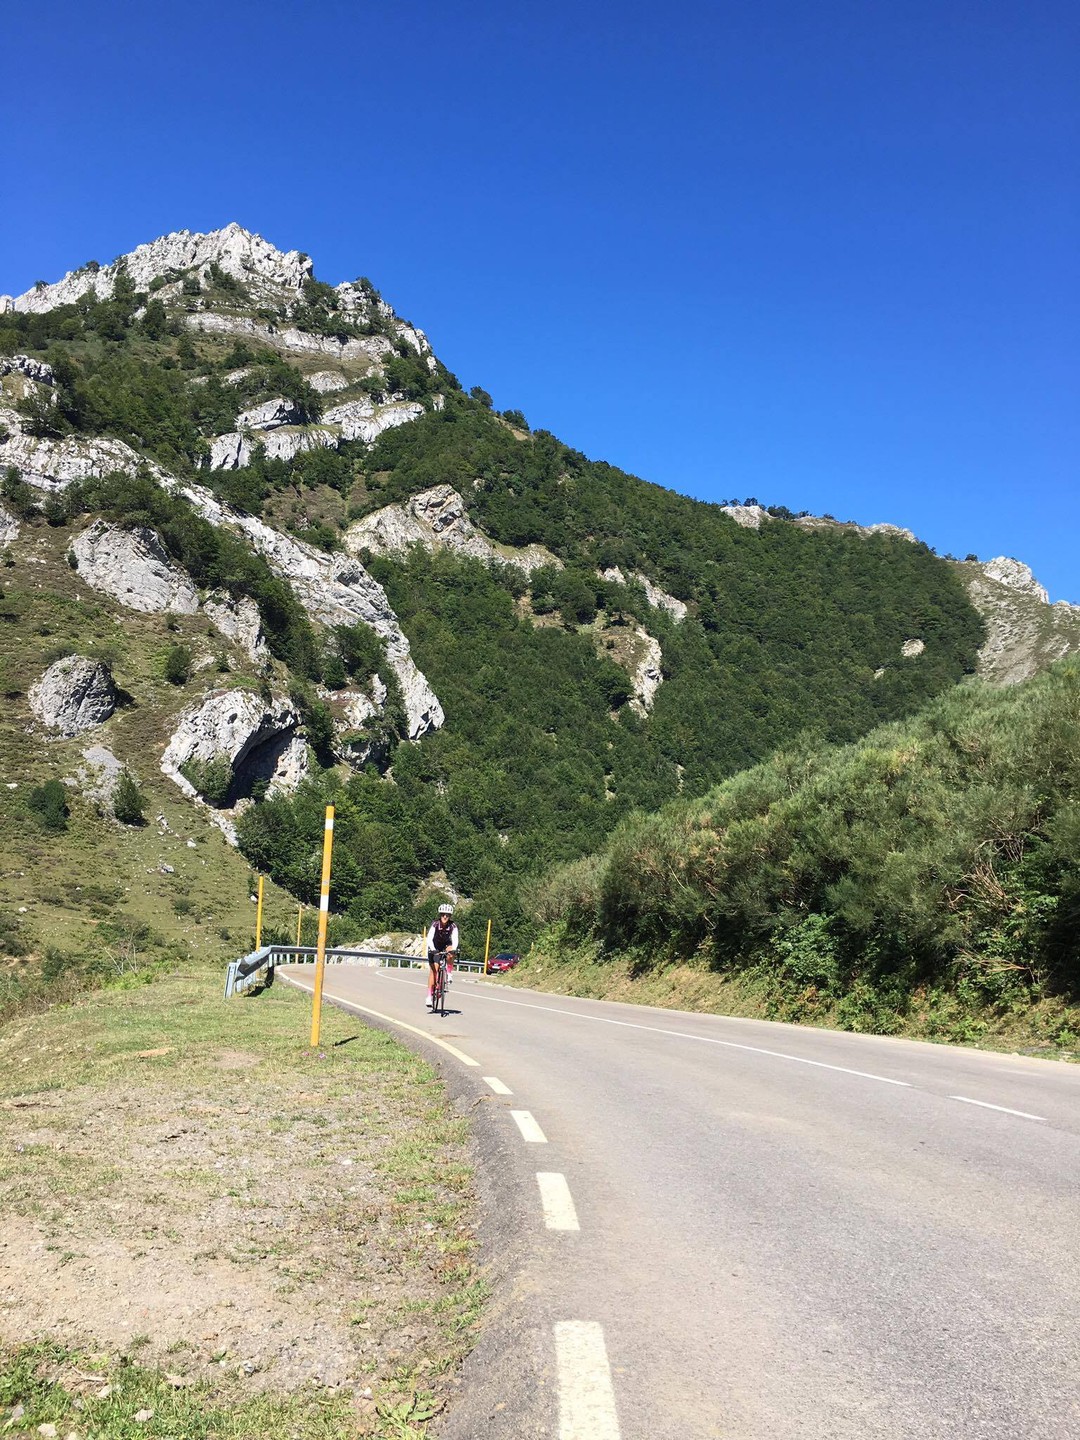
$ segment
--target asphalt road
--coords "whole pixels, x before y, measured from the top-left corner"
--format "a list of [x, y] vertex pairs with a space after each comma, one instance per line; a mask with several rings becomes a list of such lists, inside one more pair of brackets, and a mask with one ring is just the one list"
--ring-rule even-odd
[[[445, 1019], [426, 1015], [420, 973], [327, 967], [326, 995], [372, 1012], [438, 1061], [458, 1105], [475, 1117], [484, 1213], [483, 1236], [495, 1278], [490, 1324], [464, 1373], [461, 1397], [441, 1432], [449, 1440], [545, 1436], [566, 1440], [796, 1440], [1080, 1438], [1080, 1067], [942, 1046], [544, 995], [456, 978]], [[544, 1138], [536, 1139], [514, 1112], [528, 1112]], [[280, 972], [311, 985], [311, 968]]]

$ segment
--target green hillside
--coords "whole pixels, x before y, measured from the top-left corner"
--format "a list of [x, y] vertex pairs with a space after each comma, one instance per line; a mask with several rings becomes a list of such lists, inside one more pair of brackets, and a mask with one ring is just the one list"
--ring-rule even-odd
[[[237, 277], [217, 263], [167, 272], [140, 290], [121, 262], [110, 293], [0, 316], [0, 355], [22, 354], [51, 364], [55, 384], [4, 382], [20, 434], [43, 442], [124, 441], [148, 462], [141, 474], [98, 473], [43, 491], [28, 466], [7, 468], [1, 498], [24, 528], [8, 552], [4, 646], [13, 772], [70, 779], [72, 746], [26, 747], [26, 691], [50, 656], [88, 648], [87, 606], [95, 613], [94, 654], [114, 659], [127, 699], [122, 718], [107, 723], [138, 780], [182, 809], [190, 805], [157, 772], [157, 761], [182, 704], [222, 683], [293, 695], [312, 750], [310, 775], [293, 794], [267, 795], [263, 785], [236, 819], [242, 856], [304, 901], [314, 899], [322, 807], [331, 797], [339, 807], [334, 903], [351, 933], [419, 924], [416, 898], [436, 871], [474, 905], [462, 908], [467, 942], [476, 947], [489, 914], [503, 943], [524, 943], [531, 923], [522, 907], [522, 881], [598, 847], [628, 814], [694, 796], [790, 743], [843, 742], [911, 713], [973, 671], [983, 629], [955, 567], [899, 536], [801, 528], [781, 509], [758, 530], [742, 528], [718, 506], [692, 501], [586, 457], [512, 412], [496, 415], [482, 390], [468, 394], [362, 280], [348, 298], [309, 276], [295, 292]], [[324, 554], [338, 553], [351, 523], [437, 484], [455, 487], [477, 528], [503, 547], [543, 544], [557, 562], [532, 573], [444, 551], [365, 556], [445, 713], [445, 723], [410, 744], [383, 644], [363, 626], [326, 625], [239, 530], [198, 515], [180, 486], [192, 482]], [[206, 629], [201, 620], [132, 613], [87, 589], [63, 560], [73, 539], [93, 517], [152, 530], [203, 595], [212, 588], [256, 600], [270, 655], [260, 668], [217, 640], [218, 663], [201, 670], [189, 663]], [[244, 413], [277, 397], [310, 448], [276, 459], [258, 434], [239, 468], [209, 469], [214, 444]], [[352, 767], [334, 737], [334, 703], [343, 686], [378, 673], [388, 690], [368, 768]], [[414, 406], [416, 417], [367, 442], [327, 434], [330, 400]], [[637, 702], [626, 656], [646, 641], [660, 645], [662, 681], [648, 704]], [[320, 344], [337, 354], [333, 396], [319, 390]], [[648, 600], [644, 578], [686, 606], [684, 619]], [[42, 603], [50, 609], [48, 646], [28, 645]], [[219, 806], [236, 794], [199, 773], [204, 796]], [[129, 681], [133, 636], [143, 656]]]
[[1080, 664], [1070, 660], [1015, 689], [959, 686], [910, 719], [880, 727], [850, 746], [793, 745], [694, 800], [624, 820], [603, 851], [552, 873], [535, 893], [536, 912], [549, 930], [538, 945], [549, 970], [563, 956], [587, 957], [592, 987], [604, 990], [604, 965], [652, 982], [669, 967], [690, 964], [699, 974], [698, 1003], [724, 988], [724, 1003], [785, 1019], [968, 1040], [999, 1033], [1007, 1038], [1048, 1039], [1080, 1050]]

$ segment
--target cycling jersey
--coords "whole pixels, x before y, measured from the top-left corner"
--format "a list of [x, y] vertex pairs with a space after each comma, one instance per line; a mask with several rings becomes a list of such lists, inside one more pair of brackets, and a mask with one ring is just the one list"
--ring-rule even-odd
[[454, 922], [442, 927], [437, 920], [429, 928], [426, 938], [426, 952], [429, 959], [438, 951], [450, 951], [456, 953], [459, 947], [459, 935], [457, 926]]

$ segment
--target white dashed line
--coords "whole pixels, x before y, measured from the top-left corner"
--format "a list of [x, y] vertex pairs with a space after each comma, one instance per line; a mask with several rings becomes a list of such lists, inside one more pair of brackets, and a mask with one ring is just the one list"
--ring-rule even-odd
[[512, 1090], [496, 1077], [490, 1076], [481, 1077], [494, 1093], [508, 1096], [513, 1094]]
[[1026, 1118], [1034, 1120], [1046, 1120], [1044, 1117], [1025, 1112], [957, 1095], [953, 1095], [948, 1098], [1021, 1118]]
[[524, 1140], [530, 1143], [547, 1143], [547, 1139], [539, 1125], [535, 1120], [530, 1112], [526, 1111], [510, 1110], [510, 1114], [514, 1120]]
[[[444, 1049], [466, 1066], [479, 1068], [480, 1063], [452, 1045], [417, 1027], [367, 1007], [324, 993], [324, 998], [338, 1007], [360, 1014], [368, 1015], [410, 1032]], [[282, 977], [285, 982], [310, 993], [314, 987], [291, 977]]]
[[619, 1440], [620, 1435], [610, 1371], [601, 1324], [595, 1322], [565, 1321], [556, 1323], [554, 1327], [559, 1394], [559, 1440]]
[[560, 1173], [538, 1172], [536, 1176], [540, 1193], [546, 1228], [551, 1230], [576, 1232], [580, 1230], [575, 1208], [565, 1176]]

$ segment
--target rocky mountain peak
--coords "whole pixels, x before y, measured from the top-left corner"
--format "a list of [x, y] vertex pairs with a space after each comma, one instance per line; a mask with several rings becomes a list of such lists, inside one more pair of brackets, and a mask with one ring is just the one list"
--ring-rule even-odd
[[299, 293], [305, 280], [312, 277], [312, 260], [298, 251], [282, 252], [262, 237], [233, 222], [223, 228], [203, 234], [181, 229], [138, 247], [105, 267], [92, 260], [55, 283], [36, 286], [14, 299], [0, 296], [0, 308], [39, 314], [74, 302], [91, 289], [101, 300], [112, 296], [119, 273], [126, 272], [138, 290], [148, 289], [154, 280], [171, 279], [185, 272], [200, 271], [213, 264], [239, 282], [249, 285], [255, 282]]
[[1049, 596], [1047, 591], [1036, 579], [1030, 567], [1022, 562], [1006, 556], [999, 556], [983, 563], [982, 570], [988, 578], [1036, 599], [1045, 604], [1049, 604]]

